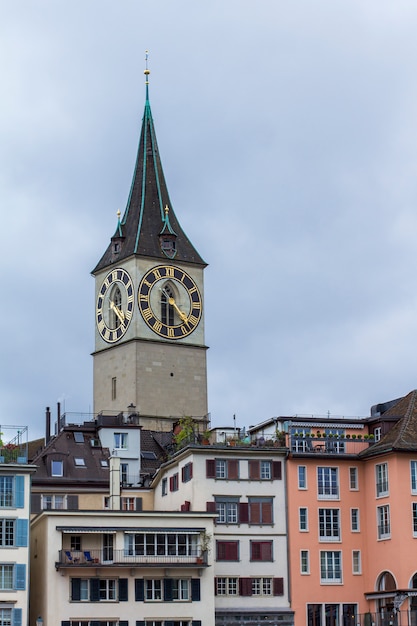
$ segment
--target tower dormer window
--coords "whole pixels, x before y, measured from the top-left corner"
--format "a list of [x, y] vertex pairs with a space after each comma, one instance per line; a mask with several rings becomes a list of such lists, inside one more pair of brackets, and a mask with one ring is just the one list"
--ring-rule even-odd
[[169, 302], [169, 298], [174, 298], [174, 293], [172, 288], [168, 282], [163, 288], [161, 292], [161, 320], [163, 324], [167, 324], [172, 326], [174, 323], [174, 307]]

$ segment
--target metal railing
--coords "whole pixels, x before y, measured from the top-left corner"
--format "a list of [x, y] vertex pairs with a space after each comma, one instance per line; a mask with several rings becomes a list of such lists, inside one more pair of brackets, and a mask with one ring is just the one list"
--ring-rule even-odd
[[106, 549], [77, 551], [79, 550], [60, 550], [58, 556], [57, 567], [62, 566], [91, 566], [96, 567], [102, 565], [106, 566], [113, 565], [117, 566], [124, 565], [129, 566], [133, 565], [142, 566], [163, 566], [168, 565], [173, 566], [194, 565], [198, 566], [207, 565], [207, 553], [200, 550], [193, 551], [193, 553], [184, 555], [171, 555], [167, 554], [157, 555], [146, 555], [130, 554], [128, 550], [119, 550], [108, 548]]

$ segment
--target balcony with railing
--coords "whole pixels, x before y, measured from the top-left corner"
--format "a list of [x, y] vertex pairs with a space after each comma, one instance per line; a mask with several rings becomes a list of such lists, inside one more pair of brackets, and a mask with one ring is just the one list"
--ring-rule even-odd
[[293, 433], [289, 435], [289, 448], [293, 454], [314, 455], [314, 454], [331, 455], [339, 454], [350, 455], [356, 455], [367, 448], [375, 442], [373, 436], [350, 434], [343, 435], [319, 434], [311, 432], [312, 433]]
[[0, 425], [0, 463], [26, 464], [28, 459], [28, 427]]
[[89, 568], [90, 567], [137, 567], [203, 567], [208, 565], [207, 549], [202, 551], [200, 547], [196, 547], [184, 554], [139, 554], [127, 549], [115, 549], [111, 548], [86, 550], [82, 551], [76, 550], [60, 550], [56, 564], [56, 569], [75, 567]]

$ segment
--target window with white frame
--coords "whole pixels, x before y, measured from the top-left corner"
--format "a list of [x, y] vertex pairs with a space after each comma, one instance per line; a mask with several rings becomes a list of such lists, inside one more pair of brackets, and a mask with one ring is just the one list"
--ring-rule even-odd
[[390, 538], [390, 514], [389, 505], [386, 505], [377, 507], [377, 515], [378, 535], [378, 539], [385, 539]]
[[272, 466], [271, 461], [267, 460], [261, 460], [260, 465], [260, 478], [264, 480], [270, 480], [272, 477]]
[[14, 519], [0, 518], [0, 547], [10, 547], [14, 546], [15, 540], [15, 530], [16, 520]]
[[307, 550], [301, 550], [300, 553], [300, 573], [303, 574], [309, 574], [310, 572], [309, 555], [309, 551]]
[[320, 571], [321, 583], [342, 583], [341, 555], [341, 551], [320, 551]]
[[13, 590], [13, 576], [14, 566], [11, 564], [0, 564], [0, 590]]
[[413, 502], [412, 505], [412, 517], [413, 535], [415, 537], [417, 537], [417, 503]]
[[350, 490], [358, 490], [358, 468], [356, 467], [350, 467], [349, 470], [349, 476], [350, 484], [349, 482]]
[[168, 492], [168, 481], [167, 477], [163, 478], [162, 481], [161, 488], [162, 492], [162, 496], [166, 496]]
[[100, 579], [99, 584], [99, 595], [100, 601], [112, 601], [116, 600], [116, 579]]
[[359, 532], [360, 530], [360, 513], [359, 508], [351, 508], [351, 531], [354, 532]]
[[339, 499], [339, 489], [338, 468], [330, 467], [317, 467], [318, 491], [318, 499]]
[[298, 466], [298, 488], [301, 489], [307, 489], [307, 470], [306, 466]]
[[63, 461], [61, 460], [52, 460], [51, 463], [51, 475], [55, 477], [62, 477], [63, 475]]
[[413, 494], [417, 494], [417, 461], [413, 459], [410, 463], [411, 491]]
[[239, 521], [239, 497], [228, 497], [218, 497], [215, 499], [216, 505], [216, 510], [218, 517], [216, 523], [219, 524], [237, 524]]
[[62, 494], [41, 494], [41, 510], [62, 510], [67, 509], [67, 497]]
[[376, 493], [377, 497], [387, 496], [389, 492], [388, 475], [388, 467], [387, 463], [376, 464]]
[[216, 478], [220, 479], [224, 479], [227, 478], [227, 461], [223, 459], [217, 459], [216, 462]]
[[355, 574], [361, 574], [361, 554], [360, 550], [353, 550], [352, 553], [352, 573]]
[[256, 596], [260, 596], [262, 595], [267, 596], [271, 596], [273, 592], [272, 581], [272, 577], [262, 577], [258, 578], [252, 578], [252, 595]]
[[307, 507], [300, 507], [299, 510], [299, 530], [302, 531], [308, 531], [308, 511]]
[[374, 436], [374, 441], [376, 442], [380, 441], [382, 433], [382, 431], [381, 427], [376, 427], [373, 432]]
[[199, 535], [187, 533], [126, 533], [124, 537], [125, 551], [125, 556], [196, 556], [197, 552]]
[[162, 579], [145, 579], [144, 584], [145, 582], [145, 601], [162, 601]]
[[191, 596], [190, 593], [190, 579], [172, 579], [172, 597], [173, 601], [189, 601]]
[[339, 509], [327, 508], [319, 508], [319, 535], [320, 541], [340, 541], [340, 513]]
[[1, 608], [0, 611], [0, 626], [12, 626], [12, 608]]
[[117, 449], [127, 449], [128, 447], [128, 433], [114, 433], [114, 448]]
[[216, 595], [221, 596], [230, 595], [234, 596], [238, 595], [238, 577], [216, 577]]
[[74, 460], [75, 466], [80, 467], [84, 467], [86, 466], [85, 459], [81, 457], [75, 457]]

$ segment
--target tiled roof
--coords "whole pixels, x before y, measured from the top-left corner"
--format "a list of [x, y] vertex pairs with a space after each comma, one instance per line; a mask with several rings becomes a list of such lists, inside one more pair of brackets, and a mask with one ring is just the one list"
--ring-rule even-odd
[[384, 417], [391, 417], [399, 419], [385, 436], [378, 442], [374, 444], [358, 456], [364, 458], [382, 454], [393, 451], [400, 452], [412, 452], [417, 451], [417, 391], [415, 390], [400, 399], [397, 403], [384, 413]]

